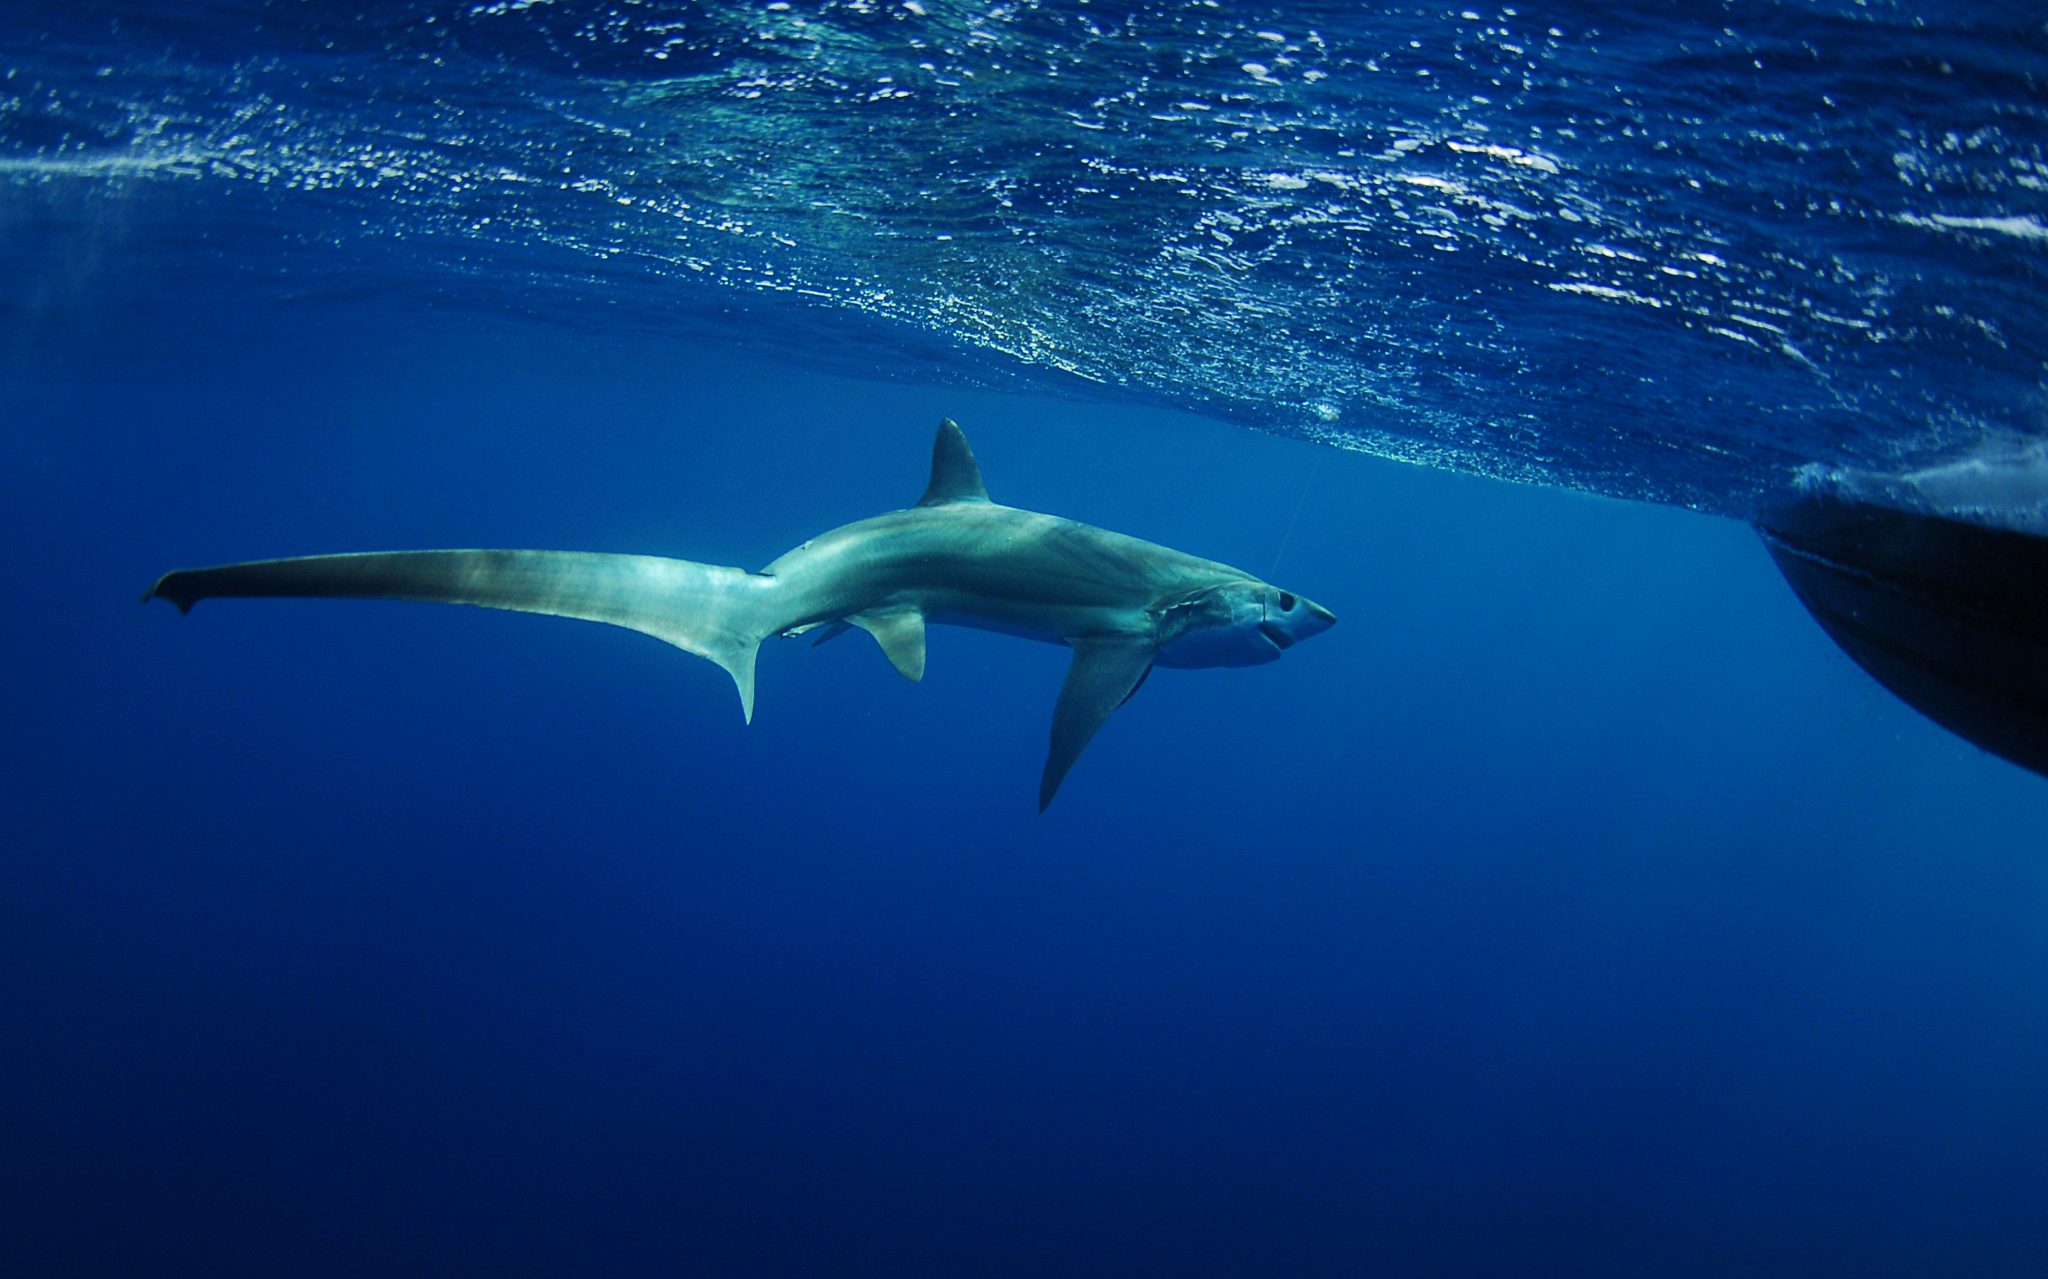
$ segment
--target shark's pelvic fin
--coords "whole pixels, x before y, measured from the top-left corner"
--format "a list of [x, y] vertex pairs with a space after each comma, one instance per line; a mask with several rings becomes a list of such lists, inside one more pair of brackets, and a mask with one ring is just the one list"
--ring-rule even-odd
[[963, 433], [956, 423], [949, 418], [941, 421], [934, 441], [931, 474], [928, 486], [917, 505], [926, 507], [952, 502], [985, 502], [989, 500], [975, 457]]
[[1072, 640], [1074, 655], [1055, 710], [1049, 753], [1040, 782], [1039, 811], [1045, 811], [1068, 772], [1104, 721], [1133, 694], [1149, 673], [1157, 650], [1150, 637], [1123, 636]]
[[923, 614], [915, 608], [903, 607], [894, 609], [872, 610], [851, 616], [845, 620], [871, 634], [899, 673], [913, 682], [922, 680], [926, 663], [926, 626]]
[[773, 623], [775, 580], [738, 569], [653, 556], [525, 550], [440, 550], [331, 555], [254, 562], [166, 574], [144, 598], [167, 598], [185, 612], [202, 598], [237, 596], [359, 598], [384, 598], [471, 605], [601, 622], [645, 633], [720, 664], [732, 676], [748, 721], [753, 711], [755, 660], [762, 637], [781, 629]]

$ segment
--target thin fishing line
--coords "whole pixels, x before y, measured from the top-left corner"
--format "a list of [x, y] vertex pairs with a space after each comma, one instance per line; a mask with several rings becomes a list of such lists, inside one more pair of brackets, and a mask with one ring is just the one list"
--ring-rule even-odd
[[1328, 455], [1319, 448], [1315, 463], [1304, 482], [1295, 507], [1269, 570], [1269, 576], [1277, 575], [1282, 560], [1310, 490]]

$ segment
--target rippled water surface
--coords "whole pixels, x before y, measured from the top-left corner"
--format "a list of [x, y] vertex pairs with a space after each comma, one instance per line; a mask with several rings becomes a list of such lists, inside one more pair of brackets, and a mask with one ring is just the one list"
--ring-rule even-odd
[[1890, 3], [1482, 6], [879, 2], [727, 4], [412, 2], [362, 7], [287, 3], [65, 6], [0, 33], [0, 252], [19, 285], [1, 305], [30, 323], [122, 278], [166, 292], [218, 289], [224, 273], [273, 301], [408, 295], [586, 325], [714, 332], [731, 306], [753, 307], [746, 341], [822, 369], [988, 381], [1024, 369], [1078, 394], [1137, 397], [1408, 460], [1742, 514], [1806, 463], [1890, 471], [2041, 433], [2048, 239], [2048, 24], [2031, 5]]

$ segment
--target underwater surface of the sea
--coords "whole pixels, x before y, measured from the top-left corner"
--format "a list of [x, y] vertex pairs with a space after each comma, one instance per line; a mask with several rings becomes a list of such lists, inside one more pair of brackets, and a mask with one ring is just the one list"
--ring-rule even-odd
[[[1900, 470], [2041, 445], [2048, 346], [2048, 12], [2015, 3], [1396, 5], [790, 2], [0, 3], [0, 536], [8, 598], [0, 851], [0, 1269], [10, 1274], [2039, 1275], [2048, 1255], [2048, 783], [1944, 733], [1864, 677], [1804, 614], [1742, 518], [1817, 473]], [[994, 634], [935, 627], [924, 682], [903, 682], [868, 641], [769, 641], [750, 727], [716, 667], [626, 631], [471, 610], [321, 600], [135, 604], [165, 569], [288, 554], [442, 545], [639, 551], [756, 568], [821, 530], [915, 500], [942, 415], [966, 428], [994, 496], [1230, 562], [1332, 607], [1340, 624], [1266, 667], [1161, 672], [1106, 725], [1044, 817], [1032, 803], [1065, 652]]]

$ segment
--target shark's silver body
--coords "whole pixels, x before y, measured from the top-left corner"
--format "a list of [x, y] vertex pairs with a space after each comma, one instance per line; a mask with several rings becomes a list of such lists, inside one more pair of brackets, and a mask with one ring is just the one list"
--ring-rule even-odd
[[219, 596], [322, 596], [396, 598], [477, 605], [605, 622], [640, 631], [717, 662], [731, 673], [751, 721], [756, 653], [763, 639], [824, 629], [819, 642], [854, 626], [872, 633], [896, 668], [914, 681], [924, 673], [926, 623], [956, 623], [1071, 646], [1076, 652], [1055, 715], [1052, 746], [1041, 785], [1041, 810], [1102, 721], [1133, 693], [1153, 666], [1249, 665], [1263, 662], [1335, 621], [1326, 609], [1228, 566], [1071, 520], [992, 503], [963, 434], [948, 420], [934, 442], [932, 480], [919, 504], [824, 532], [756, 572], [658, 557], [558, 551], [464, 550], [353, 554], [262, 561], [166, 574], [144, 598], [167, 597], [185, 611], [200, 598]]

